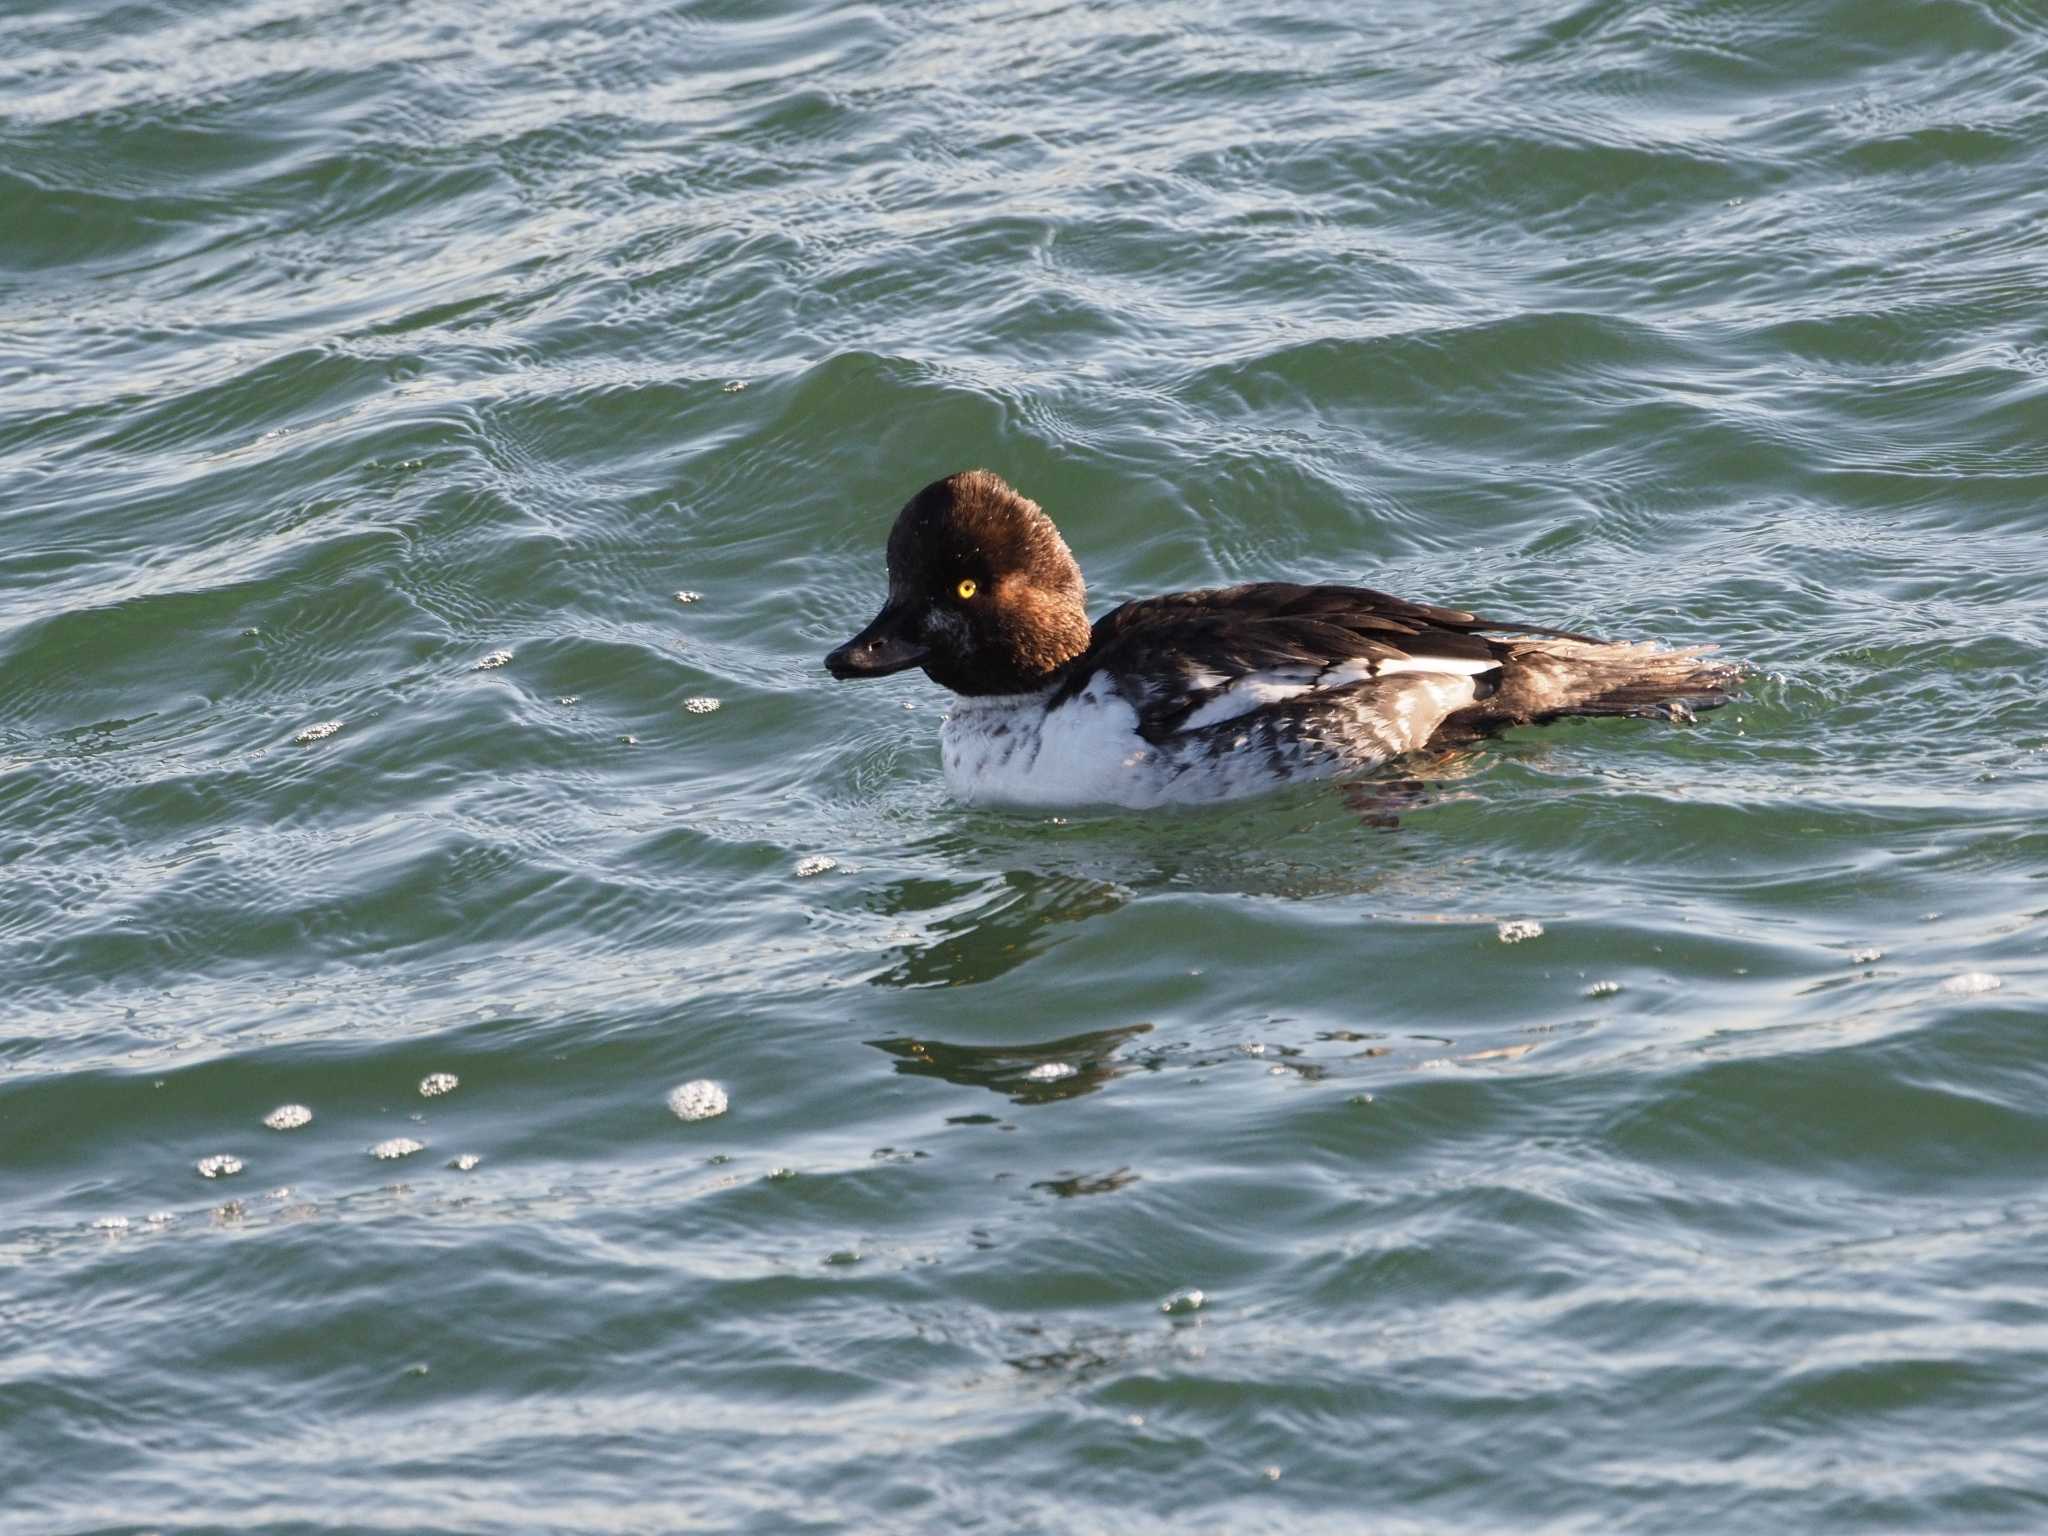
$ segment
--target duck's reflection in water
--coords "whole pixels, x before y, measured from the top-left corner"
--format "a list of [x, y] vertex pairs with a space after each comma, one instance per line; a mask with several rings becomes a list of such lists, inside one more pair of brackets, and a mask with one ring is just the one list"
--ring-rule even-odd
[[1118, 1060], [1118, 1051], [1128, 1040], [1151, 1031], [1152, 1024], [1142, 1023], [1114, 1029], [1078, 1034], [1041, 1042], [997, 1045], [965, 1045], [911, 1037], [879, 1038], [868, 1043], [895, 1058], [895, 1071], [908, 1075], [940, 1078], [956, 1084], [989, 1089], [1021, 1105], [1037, 1105], [1078, 1097], [1098, 1090], [1132, 1065]]
[[916, 917], [929, 913], [916, 940], [901, 947], [898, 961], [870, 979], [879, 986], [912, 987], [965, 984], [997, 978], [1044, 951], [1057, 937], [1062, 926], [1115, 911], [1131, 898], [1125, 889], [1109, 882], [1072, 874], [1013, 869], [982, 885], [964, 886], [955, 881], [901, 881], [887, 890], [880, 909], [891, 918]]

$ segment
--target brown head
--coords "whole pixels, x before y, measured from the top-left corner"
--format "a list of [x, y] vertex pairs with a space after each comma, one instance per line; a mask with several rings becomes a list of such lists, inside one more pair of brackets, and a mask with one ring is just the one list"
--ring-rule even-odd
[[1041, 509], [989, 471], [972, 470], [935, 481], [912, 498], [899, 513], [886, 545], [890, 594], [880, 613], [861, 633], [824, 658], [835, 678], [877, 677], [919, 665], [933, 681], [959, 694], [982, 695], [1025, 692], [1044, 686], [1059, 667], [1087, 648], [1090, 637], [1082, 575], [1057, 528]]

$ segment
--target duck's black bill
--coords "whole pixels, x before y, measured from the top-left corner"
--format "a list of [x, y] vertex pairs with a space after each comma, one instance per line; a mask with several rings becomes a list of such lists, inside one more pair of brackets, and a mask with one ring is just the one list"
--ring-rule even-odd
[[833, 677], [841, 680], [889, 675], [916, 666], [927, 657], [928, 648], [913, 637], [911, 617], [906, 609], [889, 605], [856, 637], [826, 655], [825, 666]]

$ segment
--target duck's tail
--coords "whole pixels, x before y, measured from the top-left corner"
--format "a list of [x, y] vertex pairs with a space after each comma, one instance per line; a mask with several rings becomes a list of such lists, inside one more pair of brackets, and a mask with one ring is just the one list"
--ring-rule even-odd
[[1670, 649], [1654, 643], [1609, 642], [1563, 637], [1495, 641], [1502, 662], [1493, 693], [1446, 719], [1440, 735], [1487, 734], [1516, 725], [1545, 723], [1570, 716], [1634, 716], [1689, 722], [1697, 711], [1728, 703], [1743, 681], [1744, 669], [1737, 663], [1710, 658], [1716, 647], [1709, 645]]

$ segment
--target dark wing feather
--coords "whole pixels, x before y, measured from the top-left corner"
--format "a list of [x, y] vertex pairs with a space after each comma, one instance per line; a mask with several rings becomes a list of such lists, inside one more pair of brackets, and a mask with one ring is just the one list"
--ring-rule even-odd
[[1089, 649], [1070, 663], [1052, 702], [1069, 697], [1100, 671], [1118, 679], [1179, 679], [1181, 686], [1122, 690], [1138, 711], [1140, 734], [1157, 743], [1172, 734], [1195, 710], [1246, 674], [1285, 668], [1316, 672], [1369, 659], [1494, 661], [1506, 654], [1506, 648], [1483, 637], [1480, 630], [1581, 639], [1558, 630], [1488, 620], [1463, 610], [1411, 602], [1370, 588], [1257, 582], [1228, 588], [1182, 592], [1126, 603], [1094, 623]]

